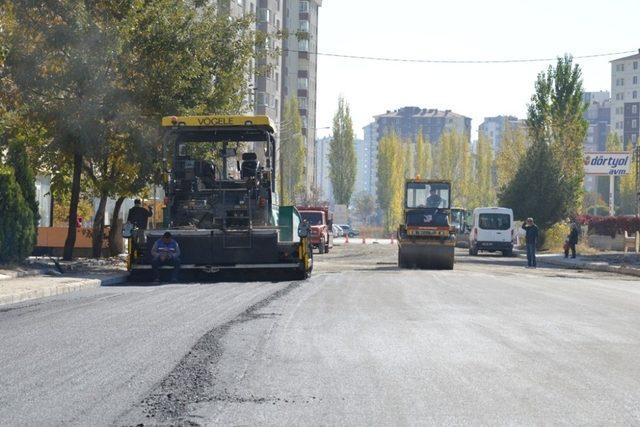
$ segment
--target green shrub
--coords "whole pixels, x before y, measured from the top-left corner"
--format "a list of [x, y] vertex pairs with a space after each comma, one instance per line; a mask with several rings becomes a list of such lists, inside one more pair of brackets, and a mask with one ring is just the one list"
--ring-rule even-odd
[[39, 207], [36, 195], [35, 179], [33, 171], [30, 166], [27, 152], [24, 143], [18, 140], [14, 140], [10, 142], [7, 157], [7, 165], [13, 168], [15, 172], [15, 179], [20, 188], [22, 194], [25, 201], [30, 208], [33, 214], [34, 225], [37, 232], [40, 217], [39, 212]]
[[564, 223], [557, 223], [544, 232], [544, 245], [545, 249], [554, 250], [561, 250], [570, 231], [568, 224]]
[[36, 233], [32, 211], [26, 202], [15, 179], [13, 169], [0, 165], [0, 217], [0, 262], [4, 263], [19, 262], [23, 260], [31, 254], [35, 243]]

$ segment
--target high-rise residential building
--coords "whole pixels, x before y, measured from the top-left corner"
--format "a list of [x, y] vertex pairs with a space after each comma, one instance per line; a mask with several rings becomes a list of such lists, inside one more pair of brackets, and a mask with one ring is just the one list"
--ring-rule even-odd
[[273, 120], [278, 131], [280, 122], [282, 97], [281, 92], [281, 83], [282, 69], [281, 57], [272, 54], [282, 49], [282, 40], [277, 36], [283, 30], [283, 9], [282, 0], [217, 0], [220, 13], [227, 14], [231, 16], [238, 17], [248, 14], [255, 15], [256, 20], [255, 29], [267, 35], [265, 46], [260, 47], [266, 51], [266, 55], [259, 55], [265, 59], [256, 60], [251, 67], [248, 85], [252, 86], [254, 95], [248, 102], [254, 106], [254, 113], [258, 115], [267, 115]]
[[315, 176], [315, 186], [322, 192], [321, 197], [322, 199], [333, 203], [333, 196], [330, 178], [330, 172], [329, 157], [331, 137], [325, 137], [317, 140], [315, 144], [315, 157], [316, 161]]
[[634, 117], [633, 109], [638, 110], [640, 101], [640, 49], [637, 54], [617, 59], [611, 62], [612, 71], [611, 76], [611, 128], [623, 141], [626, 148], [635, 145], [640, 132], [638, 126], [638, 119]]
[[356, 188], [355, 193], [363, 192], [372, 195], [376, 198], [377, 190], [377, 162], [379, 138], [376, 123], [374, 122], [363, 128], [364, 132], [364, 139], [356, 142], [357, 177], [356, 182]]
[[606, 91], [599, 91], [597, 92], [584, 92], [583, 99], [587, 106], [584, 117], [588, 121], [589, 125], [586, 138], [584, 144], [585, 151], [605, 151], [607, 138], [610, 132], [611, 108], [610, 92]]
[[318, 182], [314, 182], [315, 172], [318, 167], [315, 159], [316, 123], [317, 63], [318, 22], [319, 9], [322, 5], [322, 0], [283, 0], [284, 20], [283, 54], [282, 59], [282, 109], [286, 100], [292, 97], [297, 97], [302, 121], [302, 130], [307, 149], [307, 155], [305, 171], [305, 178], [307, 193]]
[[494, 152], [498, 152], [502, 146], [502, 142], [504, 138], [504, 134], [508, 127], [515, 130], [516, 129], [524, 128], [526, 126], [524, 120], [520, 120], [514, 116], [504, 116], [500, 116], [490, 117], [486, 117], [478, 129], [479, 135], [483, 135], [491, 141]]
[[416, 135], [420, 132], [433, 144], [437, 143], [444, 132], [449, 131], [455, 131], [470, 138], [471, 132], [471, 118], [455, 113], [450, 110], [428, 109], [424, 109], [417, 107], [406, 107], [393, 111], [387, 111], [387, 113], [375, 116], [375, 121], [379, 138], [394, 131], [400, 138], [414, 140]]

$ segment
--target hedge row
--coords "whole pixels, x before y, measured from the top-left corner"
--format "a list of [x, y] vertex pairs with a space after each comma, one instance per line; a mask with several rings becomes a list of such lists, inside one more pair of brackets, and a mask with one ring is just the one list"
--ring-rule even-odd
[[626, 231], [630, 235], [640, 231], [640, 217], [636, 216], [578, 216], [578, 222], [583, 225], [587, 225], [589, 234], [603, 235], [608, 236], [615, 237], [616, 234], [622, 234]]

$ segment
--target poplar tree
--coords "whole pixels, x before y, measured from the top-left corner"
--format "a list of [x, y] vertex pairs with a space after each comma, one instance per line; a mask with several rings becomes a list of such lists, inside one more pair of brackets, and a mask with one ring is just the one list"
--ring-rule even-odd
[[500, 147], [496, 155], [496, 185], [499, 190], [505, 188], [508, 183], [512, 180], [516, 173], [521, 160], [524, 156], [529, 145], [525, 129], [514, 127], [506, 122]]
[[402, 220], [405, 174], [403, 165], [404, 157], [404, 151], [399, 138], [394, 132], [383, 136], [380, 140], [378, 148], [377, 194], [379, 205], [384, 214], [384, 227], [387, 232], [393, 232], [398, 226]]
[[495, 187], [493, 180], [494, 161], [493, 156], [493, 148], [490, 140], [487, 139], [486, 136], [481, 134], [478, 139], [475, 161], [475, 169], [476, 177], [474, 182], [475, 186], [474, 191], [477, 195], [476, 202], [477, 206], [490, 206], [494, 204], [496, 196]]
[[416, 174], [420, 175], [423, 178], [427, 178], [431, 177], [433, 169], [433, 165], [432, 148], [431, 143], [425, 140], [422, 130], [416, 135], [416, 145], [415, 168]]
[[532, 146], [519, 164], [516, 174], [500, 195], [501, 204], [513, 208], [517, 218], [522, 219], [531, 216], [537, 219], [538, 224], [544, 229], [576, 212], [581, 203], [582, 187], [584, 175], [583, 156], [583, 142], [586, 135], [588, 124], [583, 115], [587, 105], [582, 101], [583, 93], [580, 67], [573, 64], [572, 57], [558, 58], [557, 65], [539, 74], [535, 84], [535, 91], [528, 109], [527, 127], [532, 141]]
[[280, 177], [283, 181], [282, 191], [283, 189], [282, 200], [285, 205], [294, 204], [297, 196], [301, 196], [304, 191], [305, 147], [302, 132], [302, 120], [299, 111], [298, 101], [296, 97], [291, 97], [285, 104], [281, 125], [280, 148], [280, 152], [282, 169]]
[[343, 205], [349, 205], [355, 185], [356, 175], [356, 162], [354, 142], [354, 133], [352, 119], [350, 113], [350, 108], [344, 98], [340, 97], [338, 103], [338, 109], [333, 120], [333, 133], [330, 145], [329, 159], [330, 171], [330, 178], [336, 203]]

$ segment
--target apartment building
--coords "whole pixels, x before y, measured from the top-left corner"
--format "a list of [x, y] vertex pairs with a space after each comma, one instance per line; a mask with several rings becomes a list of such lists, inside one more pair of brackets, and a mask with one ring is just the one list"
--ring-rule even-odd
[[379, 138], [377, 126], [375, 122], [363, 127], [364, 135], [364, 139], [356, 141], [356, 149], [357, 169], [355, 194], [362, 192], [373, 195], [376, 198], [377, 190], [377, 162]]
[[275, 54], [282, 49], [282, 41], [278, 34], [283, 30], [283, 0], [217, 0], [220, 13], [227, 14], [234, 17], [239, 17], [248, 14], [255, 15], [256, 21], [256, 30], [267, 35], [265, 46], [262, 47], [264, 55], [260, 55], [261, 58], [252, 64], [248, 84], [253, 90], [253, 98], [248, 100], [248, 104], [253, 105], [255, 115], [268, 115], [275, 124], [278, 131], [280, 123], [282, 96], [281, 91], [282, 65], [280, 56]]
[[589, 124], [587, 132], [587, 136], [584, 143], [584, 147], [585, 151], [605, 151], [607, 139], [611, 129], [611, 100], [609, 91], [600, 91], [596, 92], [584, 92], [583, 99], [587, 106], [584, 116]]
[[406, 107], [393, 111], [388, 111], [384, 114], [375, 116], [375, 121], [378, 137], [394, 132], [403, 139], [407, 139], [414, 140], [416, 135], [420, 132], [432, 143], [437, 143], [440, 139], [442, 134], [447, 131], [455, 131], [470, 138], [471, 130], [471, 118], [455, 113], [450, 110], [428, 109], [423, 109], [419, 107]]
[[315, 172], [318, 166], [315, 155], [316, 127], [317, 59], [318, 27], [319, 9], [322, 5], [322, 0], [284, 0], [284, 27], [282, 63], [282, 109], [287, 99], [297, 96], [302, 122], [302, 130], [307, 149], [307, 155], [305, 171], [305, 180], [308, 193], [312, 186], [319, 185], [315, 181]]
[[617, 59], [611, 62], [611, 130], [614, 132], [623, 140], [625, 147], [635, 146], [635, 145], [640, 134], [638, 117], [636, 117], [640, 101], [640, 49], [637, 54]]
[[479, 135], [483, 135], [491, 141], [494, 152], [498, 152], [501, 147], [505, 132], [508, 128], [515, 129], [524, 129], [526, 125], [524, 120], [521, 120], [514, 116], [507, 116], [499, 115], [501, 116], [489, 117], [485, 117], [483, 122], [478, 129]]
[[326, 201], [333, 203], [333, 196], [330, 175], [329, 155], [331, 139], [330, 137], [319, 138], [315, 143], [315, 157], [316, 161], [315, 176], [315, 187], [321, 191], [321, 198]]

